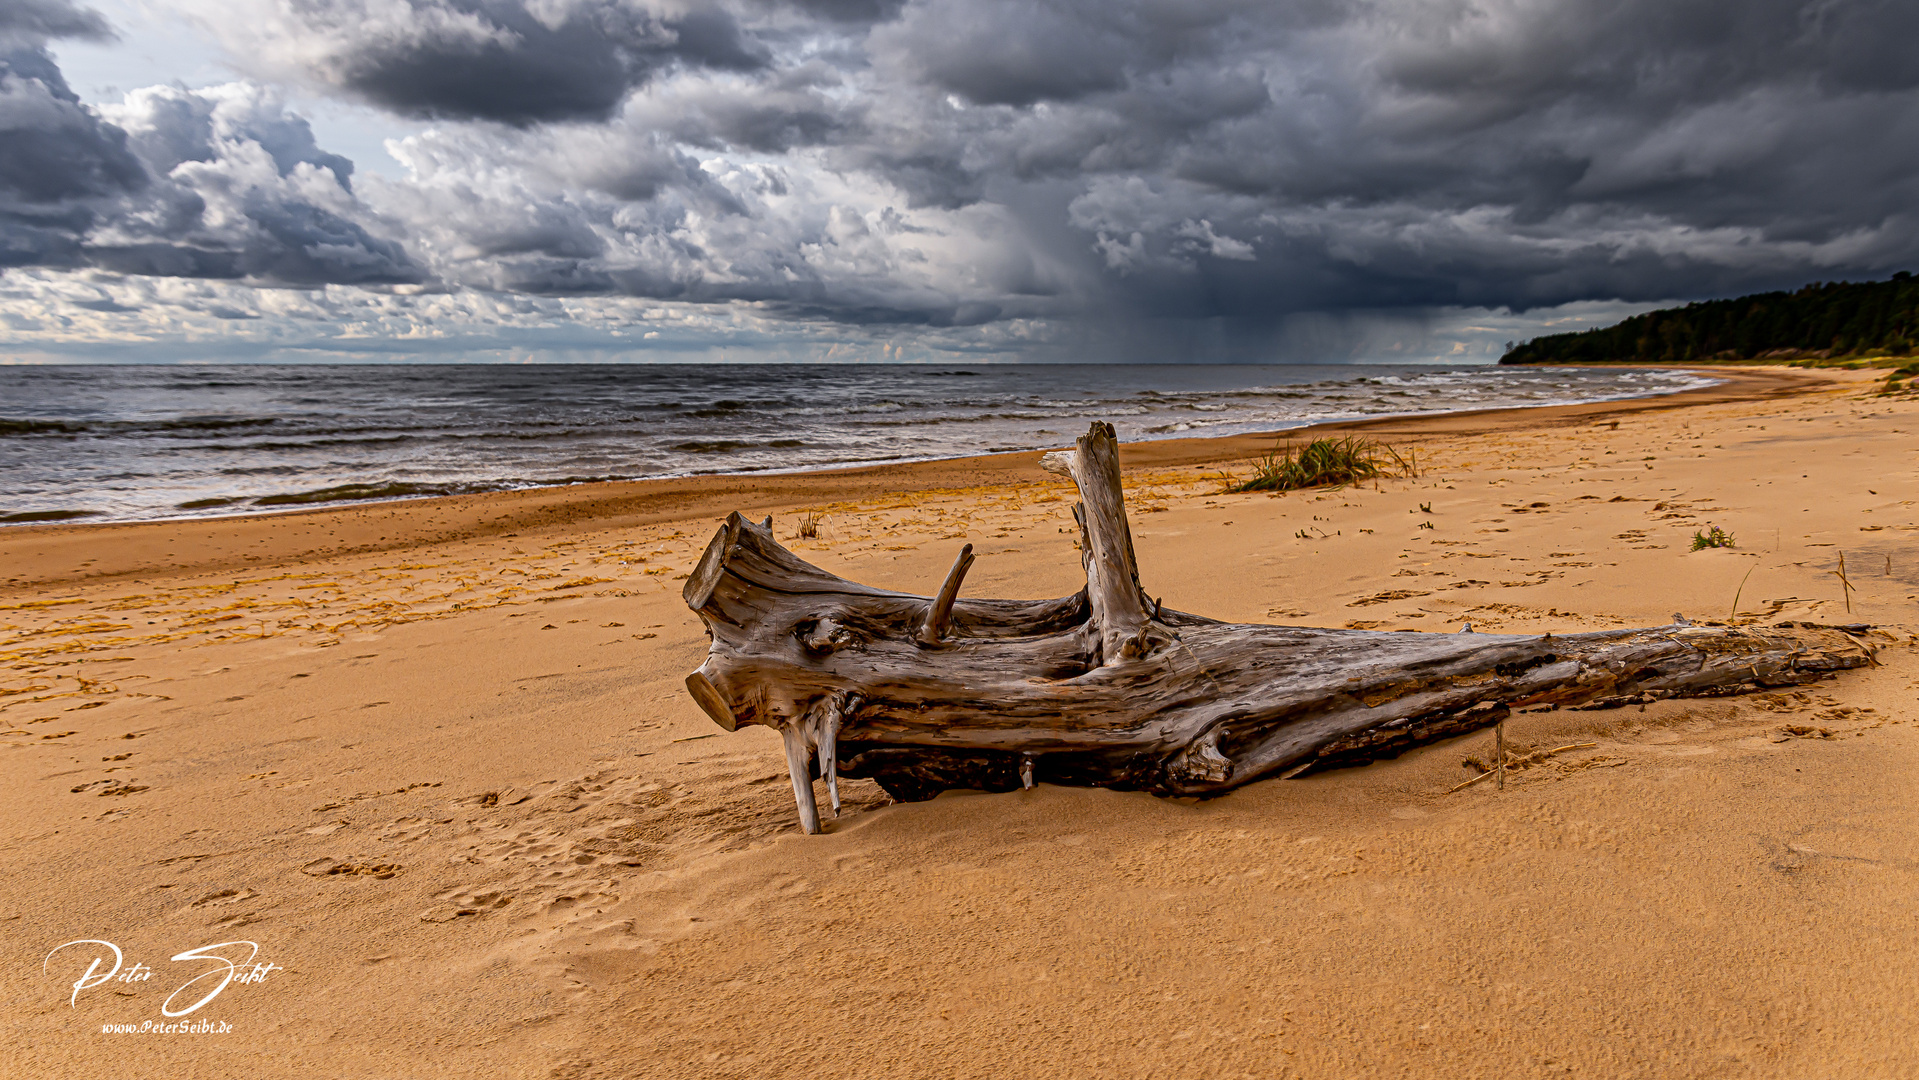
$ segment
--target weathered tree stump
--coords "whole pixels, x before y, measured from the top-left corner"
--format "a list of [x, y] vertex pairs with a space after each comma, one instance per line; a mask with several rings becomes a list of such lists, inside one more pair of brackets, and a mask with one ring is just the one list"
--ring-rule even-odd
[[684, 597], [713, 638], [707, 660], [686, 681], [691, 695], [723, 729], [758, 723], [782, 732], [802, 826], [809, 834], [820, 828], [812, 781], [822, 777], [838, 812], [837, 777], [872, 777], [894, 798], [913, 802], [953, 787], [1005, 791], [1043, 782], [1205, 796], [1264, 778], [1394, 756], [1408, 748], [1489, 725], [1527, 704], [1598, 705], [1798, 684], [1871, 662], [1867, 647], [1835, 628], [1708, 628], [1687, 624], [1563, 636], [1385, 632], [1224, 623], [1164, 608], [1141, 588], [1123, 502], [1116, 443], [1111, 425], [1096, 422], [1074, 450], [1047, 455], [1041, 464], [1072, 477], [1084, 501], [1075, 507], [1088, 586], [1074, 596], [1045, 601], [959, 599], [957, 593], [973, 555], [963, 549], [936, 598], [890, 592], [848, 581], [798, 559], [776, 541], [770, 527], [730, 515], [684, 586]]

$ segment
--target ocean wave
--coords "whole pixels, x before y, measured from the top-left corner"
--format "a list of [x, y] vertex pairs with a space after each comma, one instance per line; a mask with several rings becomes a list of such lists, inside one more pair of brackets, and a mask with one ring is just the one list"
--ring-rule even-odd
[[271, 426], [281, 421], [277, 417], [240, 417], [190, 416], [156, 420], [53, 420], [0, 418], [0, 436], [19, 435], [110, 435], [123, 436], [145, 434], [192, 433]]
[[0, 436], [31, 434], [83, 434], [87, 429], [86, 425], [57, 421], [23, 420], [0, 418]]
[[207, 443], [190, 447], [190, 449], [223, 453], [275, 451], [294, 451], [327, 447], [350, 446], [367, 447], [398, 444], [416, 440], [421, 436], [407, 435], [358, 438], [328, 438], [297, 440], [278, 440], [242, 443]]
[[47, 523], [102, 515], [102, 511], [86, 509], [24, 511], [0, 514], [0, 524], [16, 524]]
[[199, 499], [175, 505], [175, 509], [199, 509], [243, 503], [256, 506], [288, 506], [470, 494], [631, 480], [638, 478], [629, 474], [555, 475], [537, 478], [515, 477], [487, 478], [440, 482], [393, 481], [340, 483], [312, 489], [265, 495]]
[[[722, 439], [720, 440], [692, 440], [674, 444], [670, 448], [678, 451], [701, 454], [726, 453], [768, 445], [753, 441]], [[790, 441], [788, 445], [800, 445]]]
[[0, 368], [0, 445], [6, 449], [12, 490], [0, 499], [0, 513], [85, 512], [91, 520], [214, 514], [653, 476], [806, 470], [1065, 446], [1093, 418], [1113, 421], [1125, 440], [1285, 430], [1318, 420], [1617, 399], [1705, 386], [1714, 380], [1674, 372], [1467, 368], [1228, 368], [1108, 365], [1001, 367], [561, 367], [505, 370], [476, 365], [423, 369], [235, 368], [218, 378], [168, 377], [138, 366], [57, 372]]

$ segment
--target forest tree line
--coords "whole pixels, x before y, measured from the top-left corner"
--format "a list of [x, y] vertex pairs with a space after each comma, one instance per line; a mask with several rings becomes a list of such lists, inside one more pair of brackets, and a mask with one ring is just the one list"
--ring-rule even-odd
[[1605, 362], [1610, 361], [1677, 363], [1724, 360], [1882, 355], [1907, 356], [1919, 345], [1919, 282], [1908, 272], [1899, 272], [1887, 281], [1812, 283], [1792, 292], [1777, 291], [1731, 299], [1706, 301], [1640, 314], [1611, 327], [1543, 336], [1511, 348], [1500, 362], [1505, 364]]

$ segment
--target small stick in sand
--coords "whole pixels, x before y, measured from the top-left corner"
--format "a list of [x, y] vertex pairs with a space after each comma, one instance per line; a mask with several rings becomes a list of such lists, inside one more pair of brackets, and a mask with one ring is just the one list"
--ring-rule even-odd
[[1838, 570], [1829, 572], [1840, 580], [1842, 584], [1842, 594], [1845, 600], [1845, 606], [1848, 613], [1852, 611], [1850, 599], [1851, 593], [1857, 589], [1851, 584], [1847, 575], [1844, 554], [1842, 550], [1839, 554]]
[[1450, 794], [1479, 782], [1489, 776], [1493, 775], [1495, 770], [1489, 769], [1476, 776], [1451, 788], [1446, 794]]
[[1498, 774], [1495, 787], [1503, 791], [1505, 783], [1506, 763], [1505, 738], [1504, 733], [1505, 723], [1503, 719], [1496, 724], [1496, 767]]

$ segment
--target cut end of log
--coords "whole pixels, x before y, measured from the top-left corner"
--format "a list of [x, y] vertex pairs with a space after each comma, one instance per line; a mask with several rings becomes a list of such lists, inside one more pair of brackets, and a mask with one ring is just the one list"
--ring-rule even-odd
[[686, 686], [689, 693], [695, 701], [720, 727], [729, 732], [737, 730], [738, 722], [722, 695], [703, 672], [695, 671], [686, 678]]
[[742, 516], [734, 511], [727, 519], [706, 548], [683, 588], [683, 599], [691, 609], [697, 612], [706, 606], [723, 573], [728, 551], [738, 542], [741, 530], [746, 524]]

